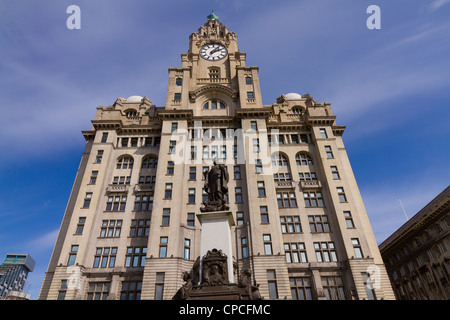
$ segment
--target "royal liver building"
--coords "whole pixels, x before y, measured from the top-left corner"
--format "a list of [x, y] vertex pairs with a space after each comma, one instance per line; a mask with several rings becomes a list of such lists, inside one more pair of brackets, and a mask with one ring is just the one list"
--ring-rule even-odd
[[[246, 65], [246, 54], [238, 50], [237, 35], [224, 26], [213, 12], [205, 24], [189, 36], [189, 50], [181, 56], [181, 66], [169, 68], [167, 99], [164, 107], [157, 107], [146, 97], [119, 98], [110, 106], [98, 107], [91, 130], [83, 131], [86, 145], [40, 294], [39, 299], [127, 299], [172, 299], [176, 296], [189, 299], [190, 290], [198, 286], [238, 286], [235, 298], [294, 299], [393, 299], [394, 295], [342, 140], [345, 127], [337, 125], [329, 103], [317, 103], [309, 94], [283, 93], [270, 105], [262, 105], [258, 67]], [[225, 215], [226, 227], [214, 237], [215, 229], [205, 222], [214, 214], [214, 207]], [[217, 193], [210, 193], [207, 179], [210, 172], [220, 167], [222, 182]], [[255, 295], [249, 294], [249, 288], [257, 288]], [[212, 239], [210, 249], [206, 239]]]

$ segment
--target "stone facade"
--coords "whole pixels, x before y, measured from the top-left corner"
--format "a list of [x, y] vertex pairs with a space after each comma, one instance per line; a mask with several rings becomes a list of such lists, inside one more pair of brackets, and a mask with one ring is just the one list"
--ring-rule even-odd
[[[243, 282], [239, 275], [245, 270], [249, 271], [263, 299], [368, 299], [393, 299], [394, 295], [357, 186], [342, 139], [345, 127], [337, 125], [329, 103], [318, 103], [309, 95], [292, 93], [280, 95], [272, 105], [263, 105], [257, 66], [246, 66], [246, 54], [239, 51], [236, 34], [232, 32], [217, 19], [209, 19], [197, 32], [190, 35], [188, 52], [181, 55], [181, 68], [170, 68], [166, 103], [164, 107], [155, 107], [147, 97], [118, 98], [112, 106], [98, 107], [92, 130], [82, 132], [87, 142], [39, 299], [135, 299], [171, 299], [184, 283], [183, 274], [191, 271], [200, 253], [201, 225], [195, 216], [201, 212], [204, 195], [204, 172], [212, 167], [214, 158], [229, 172], [227, 205], [236, 223], [231, 227], [234, 269], [234, 283]], [[377, 271], [378, 281], [369, 285], [372, 269]]]

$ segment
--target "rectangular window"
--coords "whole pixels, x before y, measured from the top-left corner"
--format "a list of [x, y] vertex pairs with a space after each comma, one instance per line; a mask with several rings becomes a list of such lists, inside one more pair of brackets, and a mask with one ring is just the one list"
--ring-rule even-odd
[[203, 159], [209, 159], [209, 146], [203, 146]]
[[261, 174], [263, 172], [262, 163], [261, 159], [256, 159], [255, 162], [255, 172], [259, 174]]
[[291, 134], [291, 143], [294, 144], [298, 144], [299, 142], [298, 137], [299, 136], [295, 134]]
[[102, 150], [98, 150], [96, 158], [95, 163], [101, 163], [103, 154], [104, 151]]
[[320, 128], [319, 130], [322, 138], [324, 139], [328, 138], [327, 133], [325, 128]]
[[172, 133], [177, 132], [178, 127], [178, 123], [176, 122], [172, 122], [171, 125], [171, 131]]
[[323, 207], [324, 205], [322, 195], [323, 194], [319, 191], [313, 191], [311, 192], [305, 192], [303, 193], [306, 207]]
[[251, 85], [252, 83], [252, 78], [251, 77], [247, 77], [245, 78], [246, 84], [247, 85]]
[[138, 140], [140, 139], [136, 138], [131, 138], [131, 147], [137, 147], [138, 145]]
[[154, 199], [153, 195], [145, 194], [139, 194], [141, 195], [136, 195], [135, 200], [134, 207], [134, 211], [151, 211], [152, 209], [153, 203], [153, 199]]
[[258, 197], [266, 197], [266, 193], [265, 188], [264, 181], [259, 181], [257, 182], [258, 192]]
[[242, 193], [242, 188], [238, 187], [236, 188], [235, 189], [235, 202], [237, 203], [241, 203], [243, 202]]
[[162, 222], [162, 226], [168, 226], [170, 223], [170, 208], [163, 208]]
[[276, 274], [275, 270], [267, 270], [267, 275], [269, 291], [269, 298], [272, 299], [278, 299], [278, 292], [277, 287]]
[[106, 207], [106, 211], [123, 211], [125, 210], [127, 197], [126, 195], [117, 195], [115, 196], [108, 196], [107, 206]]
[[259, 140], [260, 139], [256, 138], [252, 140], [253, 144], [253, 152], [258, 153], [260, 152], [260, 149]]
[[306, 134], [300, 134], [300, 140], [301, 144], [306, 144], [308, 143], [308, 139]]
[[355, 227], [353, 221], [351, 214], [351, 212], [349, 211], [344, 211], [344, 216], [346, 221], [347, 227], [348, 228], [353, 228]]
[[83, 233], [84, 226], [86, 221], [86, 218], [84, 217], [80, 217], [78, 222], [75, 234], [80, 235]]
[[174, 140], [170, 140], [169, 145], [169, 153], [171, 154], [175, 154], [176, 148], [176, 141]]
[[141, 298], [142, 281], [123, 281], [122, 284], [122, 288], [120, 294], [120, 300], [140, 300]]
[[272, 250], [271, 235], [269, 234], [264, 234], [263, 237], [264, 247], [264, 251], [265, 255], [272, 255]]
[[333, 242], [314, 242], [314, 247], [316, 255], [317, 261], [318, 262], [331, 262], [331, 261], [335, 262], [337, 261], [337, 257], [335, 249], [334, 244]]
[[234, 179], [237, 180], [241, 179], [241, 173], [240, 166], [238, 165], [233, 167], [234, 171]]
[[130, 233], [129, 237], [148, 237], [149, 233], [150, 225], [150, 220], [148, 219], [140, 219], [136, 220], [132, 220], [131, 222]]
[[268, 210], [267, 206], [260, 206], [261, 222], [262, 223], [269, 223], [269, 219]]
[[352, 238], [351, 240], [353, 247], [356, 259], [357, 258], [363, 258], [363, 255], [360, 243], [358, 238]]
[[92, 197], [92, 193], [86, 193], [83, 205], [83, 208], [89, 208]]
[[331, 166], [331, 170], [332, 174], [334, 180], [339, 180], [340, 178], [339, 172], [338, 171], [337, 166]]
[[187, 225], [190, 226], [195, 226], [195, 213], [187, 213]]
[[317, 233], [330, 232], [330, 229], [327, 216], [325, 215], [317, 215], [315, 216], [308, 216], [309, 223], [310, 225], [310, 229], [312, 233]]
[[161, 258], [165, 258], [167, 255], [167, 251], [168, 237], [161, 237], [160, 240], [159, 253], [159, 257]]
[[306, 253], [305, 244], [303, 243], [284, 243], [284, 247], [286, 259], [287, 264], [288, 263], [293, 263], [308, 262]]
[[68, 280], [64, 279], [66, 280], [61, 280], [60, 290], [58, 291], [58, 295], [57, 300], [65, 300], [66, 290], [67, 292], [68, 286], [67, 284]]
[[181, 93], [175, 93], [174, 96], [174, 100], [176, 101], [180, 101], [181, 99]]
[[197, 158], [197, 147], [195, 146], [191, 146], [191, 158], [189, 159], [194, 160], [198, 159]]
[[241, 247], [242, 257], [243, 259], [248, 258], [248, 242], [247, 237], [242, 237], [241, 240]]
[[171, 199], [172, 197], [172, 188], [173, 184], [171, 183], [166, 183], [165, 186], [165, 199]]
[[125, 267], [129, 268], [130, 267], [144, 267], [145, 265], [145, 260], [147, 251], [147, 247], [127, 247], [127, 252], [125, 258]]
[[152, 147], [153, 145], [153, 141], [152, 137], [147, 137], [145, 138], [145, 142], [144, 146], [147, 147]]
[[96, 252], [94, 258], [94, 263], [93, 268], [108, 268], [106, 267], [113, 268], [115, 265], [117, 251], [117, 247], [105, 247], [103, 248], [96, 248]]
[[277, 192], [276, 194], [278, 206], [280, 208], [293, 207], [297, 207], [296, 197], [295, 196], [295, 192], [291, 191], [292, 192]]
[[121, 230], [122, 224], [122, 220], [103, 220], [102, 223], [100, 234], [100, 238], [113, 238], [120, 237]]
[[291, 277], [289, 278], [290, 282], [290, 286], [292, 298], [294, 300], [312, 300], [312, 295], [310, 278], [308, 277]]
[[77, 245], [72, 245], [71, 248], [71, 252], [69, 253], [69, 257], [67, 265], [70, 266], [75, 264], [76, 257], [78, 250], [79, 246]]
[[236, 212], [236, 217], [237, 225], [243, 225], [244, 223], [244, 213], [242, 212]]
[[107, 132], [104, 132], [102, 135], [101, 143], [105, 143], [107, 142], [108, 134]]
[[258, 131], [257, 121], [251, 121], [251, 130], [254, 131]]
[[344, 288], [343, 286], [342, 279], [339, 277], [322, 277], [322, 284], [325, 296], [328, 300], [345, 300]]
[[165, 273], [163, 272], [158, 272], [156, 273], [155, 292], [155, 300], [163, 300], [164, 286]]
[[97, 177], [98, 175], [98, 171], [92, 171], [89, 184], [94, 185], [96, 184]]
[[87, 298], [87, 300], [107, 300], [109, 295], [110, 286], [110, 282], [90, 282], [89, 285], [87, 293], [88, 293]]
[[367, 294], [368, 300], [376, 300], [376, 297], [374, 288], [370, 274], [363, 272], [365, 273], [361, 273], [362, 278], [364, 285]]
[[173, 175], [174, 173], [174, 162], [172, 161], [168, 161], [167, 170], [167, 175]]
[[195, 204], [195, 188], [189, 188], [188, 193], [188, 203], [191, 204]]
[[193, 181], [196, 180], [196, 167], [190, 167], [189, 170], [189, 180]]
[[331, 146], [325, 146], [325, 148], [326, 154], [328, 159], [330, 159], [334, 158], [333, 152], [332, 151]]
[[300, 221], [300, 217], [298, 216], [280, 216], [280, 218], [282, 233], [301, 233], [302, 231]]
[[337, 190], [340, 202], [347, 202], [347, 200], [344, 190], [345, 189], [341, 187], [337, 187]]
[[128, 143], [129, 139], [127, 138], [122, 138], [121, 141], [121, 146], [124, 147], [128, 147]]
[[184, 239], [184, 259], [189, 260], [190, 258], [191, 242], [191, 240], [189, 239]]
[[255, 99], [255, 97], [254, 92], [247, 92], [247, 98], [250, 99]]

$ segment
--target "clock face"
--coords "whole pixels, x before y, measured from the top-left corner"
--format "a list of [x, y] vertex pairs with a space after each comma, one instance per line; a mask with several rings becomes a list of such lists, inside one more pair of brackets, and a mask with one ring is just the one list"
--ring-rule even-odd
[[223, 45], [217, 44], [207, 44], [200, 49], [200, 56], [205, 59], [211, 61], [217, 61], [223, 59], [227, 54], [227, 50]]

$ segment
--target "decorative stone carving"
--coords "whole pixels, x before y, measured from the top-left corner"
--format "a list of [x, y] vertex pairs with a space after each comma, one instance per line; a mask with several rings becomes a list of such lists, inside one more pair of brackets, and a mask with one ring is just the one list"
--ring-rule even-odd
[[211, 286], [215, 286], [229, 283], [228, 278], [227, 256], [220, 250], [214, 249], [207, 252], [207, 254], [203, 257], [202, 262], [202, 280], [201, 285]]

